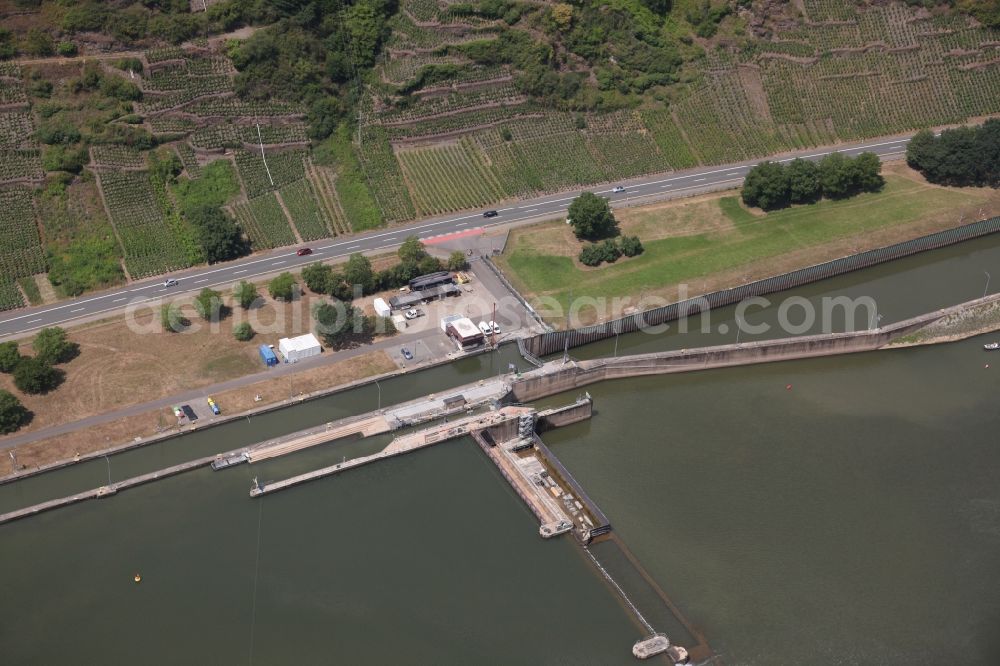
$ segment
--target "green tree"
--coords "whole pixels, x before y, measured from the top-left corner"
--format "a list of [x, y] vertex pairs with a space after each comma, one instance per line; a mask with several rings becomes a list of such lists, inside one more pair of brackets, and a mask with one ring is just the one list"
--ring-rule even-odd
[[236, 340], [245, 342], [250, 340], [255, 336], [255, 332], [251, 325], [247, 322], [243, 322], [234, 327], [233, 333]]
[[782, 164], [766, 161], [751, 168], [744, 181], [741, 195], [745, 205], [758, 207], [764, 210], [770, 210], [787, 206], [790, 199], [788, 174]]
[[582, 248], [579, 254], [579, 260], [585, 265], [593, 267], [598, 266], [603, 262], [603, 253], [597, 244], [589, 243]]
[[823, 196], [833, 199], [848, 197], [857, 193], [854, 170], [849, 158], [838, 152], [834, 152], [822, 158], [819, 164], [820, 180]]
[[16, 368], [17, 364], [21, 361], [22, 357], [19, 351], [19, 347], [17, 343], [12, 341], [0, 343], [0, 372], [7, 373], [11, 373]]
[[450, 253], [447, 263], [447, 268], [451, 271], [458, 271], [465, 270], [468, 266], [466, 255], [461, 251], [457, 250]]
[[357, 285], [361, 287], [362, 293], [370, 293], [373, 289], [375, 284], [374, 273], [369, 259], [360, 253], [354, 253], [349, 258], [344, 268], [344, 278], [347, 283], [352, 286]]
[[201, 290], [195, 299], [194, 304], [196, 310], [202, 319], [210, 321], [218, 321], [225, 316], [225, 306], [224, 306], [221, 293], [206, 287]]
[[325, 302], [317, 304], [314, 308], [313, 315], [317, 333], [328, 347], [339, 349], [349, 347], [371, 339], [375, 329], [375, 322], [373, 317], [366, 317], [362, 311], [348, 303], [340, 302], [334, 304]]
[[569, 207], [568, 216], [576, 236], [581, 239], [598, 239], [616, 236], [618, 232], [617, 223], [611, 210], [607, 199], [598, 196], [591, 192], [584, 192], [572, 201]]
[[814, 203], [820, 199], [822, 194], [819, 178], [819, 167], [815, 162], [797, 158], [790, 162], [786, 168], [789, 190], [789, 199], [791, 203], [798, 204]]
[[272, 298], [289, 302], [293, 300], [296, 291], [297, 283], [293, 275], [288, 272], [283, 272], [278, 276], [271, 280], [268, 285], [268, 290]]
[[161, 308], [160, 317], [163, 330], [169, 332], [179, 332], [184, 328], [187, 323], [185, 319], [182, 315], [179, 307], [173, 303], [166, 303]]
[[246, 310], [252, 307], [254, 303], [258, 300], [259, 296], [257, 288], [255, 284], [245, 281], [241, 281], [233, 290], [234, 301], [239, 304], [242, 309]]
[[440, 271], [443, 267], [439, 259], [430, 255], [427, 255], [418, 263], [419, 273], [424, 275]]
[[871, 152], [863, 152], [854, 158], [852, 164], [853, 172], [853, 176], [857, 190], [864, 192], [875, 192], [881, 190], [885, 183], [884, 178], [880, 175], [881, 167], [881, 162], [878, 156]]
[[17, 366], [13, 374], [15, 386], [20, 390], [29, 394], [43, 394], [53, 390], [60, 385], [64, 378], [64, 373], [37, 357], [25, 357]]
[[79, 354], [79, 344], [68, 341], [66, 331], [59, 327], [49, 327], [41, 330], [32, 343], [37, 357], [46, 363], [52, 365], [68, 362]]
[[233, 219], [229, 217], [216, 206], [208, 204], [202, 204], [185, 209], [185, 217], [197, 228], [199, 241], [209, 263], [214, 263], [234, 259], [249, 253], [249, 245]]
[[417, 236], [408, 236], [398, 249], [397, 254], [403, 264], [409, 262], [417, 265], [427, 254], [425, 247]]
[[315, 293], [322, 294], [329, 294], [333, 286], [332, 281], [334, 273], [333, 268], [320, 262], [316, 262], [303, 268], [301, 273], [303, 280], [308, 288]]
[[27, 31], [22, 47], [25, 53], [34, 56], [49, 56], [53, 54], [55, 47], [51, 36], [47, 33], [37, 28], [32, 28]]
[[6, 390], [0, 390], [0, 434], [8, 434], [16, 431], [23, 425], [29, 421], [32, 415], [13, 394]]

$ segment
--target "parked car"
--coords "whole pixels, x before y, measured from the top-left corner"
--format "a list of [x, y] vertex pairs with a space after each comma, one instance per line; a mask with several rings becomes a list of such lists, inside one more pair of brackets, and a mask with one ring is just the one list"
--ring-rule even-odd
[[612, 193], [620, 193], [625, 191], [625, 188], [622, 186], [616, 186], [612, 188]]
[[404, 347], [405, 348], [401, 348], [401, 353], [405, 360], [411, 360], [413, 359], [413, 355], [408, 349]]
[[478, 322], [478, 327], [484, 335], [489, 335], [492, 333], [492, 329], [490, 325], [485, 321]]
[[499, 326], [496, 322], [491, 320], [488, 324], [492, 330], [493, 335], [498, 335], [502, 332]]
[[484, 212], [483, 213], [483, 217], [486, 218], [492, 218], [498, 216], [498, 211], [494, 210], [488, 210]]
[[404, 313], [405, 318], [409, 320], [415, 319], [421, 316], [422, 312], [417, 309], [410, 309]]
[[296, 256], [304, 256], [312, 254], [312, 249], [307, 247], [305, 247], [297, 250], [296, 254], [298, 255]]
[[176, 286], [179, 284], [178, 280], [174, 279], [168, 279], [163, 282], [163, 286], [165, 287], [169, 287]]

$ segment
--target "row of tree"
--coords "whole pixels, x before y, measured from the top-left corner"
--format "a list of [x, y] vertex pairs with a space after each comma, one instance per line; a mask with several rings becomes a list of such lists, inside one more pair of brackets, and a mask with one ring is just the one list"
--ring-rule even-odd
[[[69, 341], [65, 331], [57, 326], [41, 330], [33, 341], [34, 356], [22, 356], [17, 342], [11, 341], [0, 343], [0, 372], [12, 374], [15, 386], [21, 391], [28, 394], [43, 394], [55, 389], [61, 384], [65, 377], [64, 371], [53, 366], [68, 362], [79, 354], [79, 344]], [[6, 434], [15, 431], [30, 421], [32, 414], [13, 394], [5, 390], [0, 390], [0, 434]]]
[[644, 251], [641, 241], [637, 236], [622, 236], [617, 239], [606, 239], [599, 243], [589, 243], [581, 251], [578, 258], [584, 264], [588, 266], [597, 266], [604, 262], [613, 263], [622, 256], [630, 257], [637, 256]]
[[962, 127], [942, 131], [937, 137], [929, 130], [919, 131], [907, 145], [907, 162], [909, 166], [921, 172], [929, 182], [955, 186], [1000, 186], [1000, 119], [989, 119], [982, 126]]
[[842, 199], [864, 192], [879, 191], [884, 185], [884, 178], [880, 175], [881, 163], [877, 155], [868, 151], [853, 158], [834, 152], [815, 162], [797, 158], [785, 165], [778, 162], [765, 161], [752, 168], [745, 178], [742, 191], [742, 200], [746, 205], [769, 210], [783, 208], [793, 204], [815, 203], [822, 198]]

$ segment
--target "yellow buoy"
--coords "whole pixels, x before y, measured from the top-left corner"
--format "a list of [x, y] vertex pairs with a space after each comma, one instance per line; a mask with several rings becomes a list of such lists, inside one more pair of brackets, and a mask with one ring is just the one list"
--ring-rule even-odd
[[141, 578], [140, 574], [136, 573], [134, 576], [134, 581], [135, 583], [139, 583], [141, 582]]

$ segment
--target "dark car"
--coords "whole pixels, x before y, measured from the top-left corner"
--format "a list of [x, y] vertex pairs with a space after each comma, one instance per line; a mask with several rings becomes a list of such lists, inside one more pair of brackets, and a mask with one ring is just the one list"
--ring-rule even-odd
[[307, 248], [301, 248], [296, 251], [297, 256], [304, 256], [309, 255], [313, 252], [311, 248], [305, 247]]
[[486, 218], [492, 218], [498, 216], [498, 212], [495, 210], [488, 210], [484, 212], [483, 213], [483, 217]]
[[413, 358], [413, 354], [406, 348], [402, 348], [401, 351], [402, 356], [407, 360], [412, 360]]

